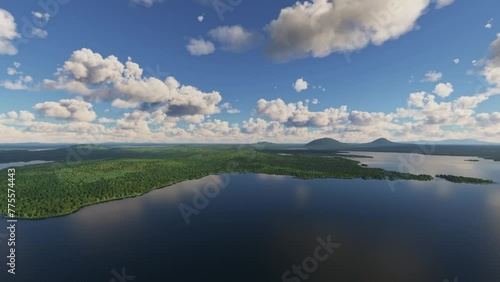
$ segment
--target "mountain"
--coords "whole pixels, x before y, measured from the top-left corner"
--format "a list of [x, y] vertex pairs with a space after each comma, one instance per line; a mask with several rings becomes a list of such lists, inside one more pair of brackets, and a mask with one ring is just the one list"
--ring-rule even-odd
[[402, 145], [400, 143], [396, 143], [388, 140], [389, 139], [384, 138], [380, 138], [378, 139], [373, 141], [369, 143], [363, 144], [359, 144], [362, 145], [364, 147], [386, 147]]
[[448, 145], [498, 145], [498, 143], [494, 143], [472, 139], [451, 139], [451, 140], [431, 141], [422, 140], [418, 141], [409, 142], [407, 143], [416, 144], [427, 144]]
[[323, 139], [318, 139], [310, 142], [304, 146], [309, 149], [325, 149], [332, 150], [341, 149], [351, 146], [348, 144], [346, 144], [331, 138], [321, 138]]

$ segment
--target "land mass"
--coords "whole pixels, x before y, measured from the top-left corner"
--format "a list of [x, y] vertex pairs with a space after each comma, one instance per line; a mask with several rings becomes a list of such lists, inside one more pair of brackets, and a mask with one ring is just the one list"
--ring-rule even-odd
[[[85, 156], [88, 160], [61, 161], [40, 165], [35, 165], [16, 168], [16, 209], [18, 217], [34, 219], [65, 215], [74, 212], [87, 205], [141, 195], [155, 189], [165, 187], [182, 181], [201, 178], [205, 176], [226, 173], [253, 173], [277, 175], [288, 175], [303, 179], [324, 178], [353, 179], [358, 178], [367, 179], [396, 180], [400, 179], [409, 180], [429, 181], [434, 178], [429, 175], [418, 175], [388, 171], [377, 168], [368, 168], [361, 166], [359, 162], [336, 156], [328, 158], [317, 154], [296, 154], [283, 156], [275, 153], [257, 151], [248, 147], [239, 149], [220, 147], [189, 147], [183, 146], [155, 148], [110, 148], [82, 146], [69, 147], [71, 153], [93, 149]], [[0, 213], [7, 214], [7, 194], [5, 190], [0, 196]], [[101, 159], [94, 159], [99, 155]]]
[[436, 175], [437, 178], [441, 178], [454, 183], [460, 183], [479, 184], [494, 184], [494, 181], [490, 180], [486, 180], [477, 178], [465, 177], [461, 176], [445, 175]]
[[[369, 143], [346, 144], [328, 137], [305, 144], [279, 144], [267, 142], [240, 145], [222, 144], [167, 144], [148, 144], [142, 147], [131, 144], [121, 147], [114, 144], [82, 145], [52, 147], [48, 150], [9, 148], [0, 151], [0, 163], [23, 162], [38, 160], [54, 162], [49, 164], [37, 165], [16, 168], [16, 208], [18, 218], [30, 218], [34, 219], [65, 215], [92, 204], [141, 195], [155, 189], [171, 185], [183, 181], [223, 173], [255, 173], [281, 175], [287, 175], [303, 179], [322, 178], [354, 179], [407, 180], [429, 181], [434, 178], [429, 175], [418, 175], [389, 171], [377, 168], [371, 168], [347, 157], [363, 158], [362, 153], [358, 155], [344, 155], [344, 151], [356, 151], [391, 152], [483, 157], [500, 162], [500, 146], [494, 145], [477, 146], [473, 145], [424, 145], [397, 143], [381, 138]], [[493, 181], [457, 176], [447, 176], [441, 175], [437, 177], [458, 183], [472, 183], [489, 184]], [[0, 196], [0, 213], [7, 214], [7, 194], [5, 190]]]

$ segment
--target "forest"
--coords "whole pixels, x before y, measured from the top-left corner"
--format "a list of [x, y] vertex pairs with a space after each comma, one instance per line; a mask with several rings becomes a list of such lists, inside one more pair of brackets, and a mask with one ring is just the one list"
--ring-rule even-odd
[[479, 184], [493, 184], [495, 183], [491, 180], [486, 180], [477, 178], [465, 177], [461, 176], [445, 175], [436, 175], [437, 178], [441, 178], [454, 183], [460, 183]]
[[[37, 219], [65, 215], [76, 211], [82, 207], [97, 203], [141, 195], [155, 189], [165, 187], [178, 182], [224, 173], [255, 173], [277, 175], [287, 175], [303, 179], [326, 178], [352, 179], [357, 178], [367, 179], [410, 180], [430, 181], [434, 177], [427, 175], [417, 175], [387, 171], [382, 169], [362, 167], [359, 162], [336, 156], [325, 157], [325, 155], [304, 153], [291, 155], [284, 155], [256, 150], [250, 146], [180, 146], [133, 148], [109, 148], [92, 146], [76, 146], [58, 150], [41, 152], [50, 157], [44, 160], [57, 160], [52, 163], [20, 167], [16, 168], [16, 211], [19, 218]], [[7, 214], [7, 191], [0, 192], [0, 213]], [[4, 169], [0, 173], [5, 175], [8, 171]], [[1, 188], [6, 190], [7, 186]]]

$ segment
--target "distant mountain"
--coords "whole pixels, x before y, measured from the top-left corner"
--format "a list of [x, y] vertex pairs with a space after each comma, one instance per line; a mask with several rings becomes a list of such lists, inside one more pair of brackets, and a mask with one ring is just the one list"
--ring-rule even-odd
[[110, 148], [102, 145], [88, 144], [80, 144], [71, 146], [69, 147], [75, 149], [94, 150], [101, 150], [108, 149]]
[[310, 142], [304, 146], [309, 149], [324, 149], [333, 150], [342, 149], [350, 146], [349, 144], [343, 143], [337, 140], [329, 138], [321, 138], [323, 139], [318, 139]]
[[399, 143], [393, 142], [385, 138], [380, 138], [378, 139], [373, 141], [369, 143], [362, 144], [358, 144], [361, 146], [366, 147], [382, 147], [399, 146], [403, 144]]
[[321, 138], [323, 139], [318, 139], [311, 142], [304, 146], [309, 149], [324, 150], [338, 150], [357, 149], [376, 148], [397, 147], [404, 146], [405, 144], [393, 142], [385, 138], [380, 138], [371, 142], [367, 143], [344, 143], [334, 139], [328, 138]]
[[428, 144], [449, 145], [497, 145], [500, 143], [494, 143], [472, 139], [451, 139], [451, 140], [431, 141], [427, 141], [423, 140], [410, 142], [407, 143], [414, 144]]

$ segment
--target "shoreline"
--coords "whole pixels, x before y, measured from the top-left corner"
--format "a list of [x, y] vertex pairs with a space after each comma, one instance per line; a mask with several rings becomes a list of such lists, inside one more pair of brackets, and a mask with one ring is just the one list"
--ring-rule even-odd
[[[111, 202], [135, 198], [143, 196], [150, 193], [161, 189], [165, 189], [177, 184], [184, 182], [198, 180], [202, 179], [206, 177], [215, 176], [221, 175], [226, 173], [219, 174], [211, 174], [197, 178], [183, 180], [152, 189], [146, 192], [134, 195], [94, 202], [86, 205], [80, 206], [79, 208], [64, 214], [56, 215], [45, 217], [36, 218], [24, 217], [20, 217], [14, 218], [18, 220], [23, 220], [38, 221], [67, 216], [71, 215], [76, 213], [84, 208], [90, 207], [96, 205]], [[486, 186], [496, 184], [495, 182], [491, 183], [456, 183], [446, 179], [435, 176], [433, 176], [433, 179], [428, 181], [411, 179], [400, 179], [390, 180], [389, 178], [383, 179], [365, 179], [361, 177], [353, 178], [340, 178], [326, 177], [304, 178], [297, 177], [292, 175], [282, 174], [248, 173], [250, 172], [235, 172], [231, 173], [227, 173], [225, 174], [235, 175], [248, 174], [272, 176], [284, 176], [302, 180], [328, 179], [335, 180], [356, 180], [371, 181], [369, 180], [378, 181], [388, 181], [392, 182], [397, 181], [422, 181], [426, 182], [435, 181], [438, 179], [441, 179], [454, 184], [465, 184]], [[6, 215], [0, 213], [5, 219]]]

